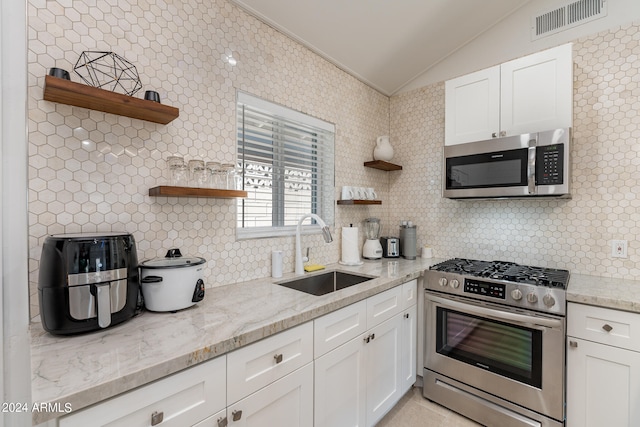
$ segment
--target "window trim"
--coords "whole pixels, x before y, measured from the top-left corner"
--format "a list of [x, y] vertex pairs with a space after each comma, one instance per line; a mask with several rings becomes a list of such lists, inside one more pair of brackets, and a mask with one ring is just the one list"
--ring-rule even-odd
[[[238, 108], [238, 104], [248, 104], [253, 108], [261, 109], [269, 112], [275, 116], [280, 116], [285, 119], [299, 122], [308, 126], [312, 126], [324, 131], [333, 133], [333, 165], [334, 171], [332, 179], [331, 190], [326, 192], [321, 196], [326, 200], [330, 195], [331, 201], [325, 207], [331, 206], [333, 213], [330, 218], [326, 218], [320, 213], [321, 217], [326, 221], [329, 226], [334, 226], [335, 220], [335, 125], [333, 124], [281, 105], [257, 97], [238, 90], [236, 100], [236, 109]], [[236, 221], [236, 240], [244, 240], [262, 238], [268, 238], [292, 236], [296, 233], [297, 225], [277, 226], [247, 227], [242, 227], [238, 225], [238, 220], [242, 207], [243, 200], [239, 198], [237, 202]], [[321, 229], [315, 222], [305, 221], [301, 228], [301, 233], [305, 235], [321, 233]], [[238, 121], [238, 114], [236, 110], [236, 133], [240, 125]], [[238, 142], [236, 138], [236, 153], [238, 150]]]

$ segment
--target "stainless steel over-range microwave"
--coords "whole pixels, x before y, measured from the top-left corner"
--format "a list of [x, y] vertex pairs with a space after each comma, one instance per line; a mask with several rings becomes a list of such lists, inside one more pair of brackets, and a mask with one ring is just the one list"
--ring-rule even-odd
[[570, 198], [570, 127], [548, 131], [448, 146], [444, 147], [443, 184], [443, 197], [455, 199], [519, 198], [530, 197], [547, 197]]

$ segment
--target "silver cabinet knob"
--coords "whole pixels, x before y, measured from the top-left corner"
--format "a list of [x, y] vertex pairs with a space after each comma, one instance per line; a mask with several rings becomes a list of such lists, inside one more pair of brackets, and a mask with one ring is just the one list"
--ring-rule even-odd
[[551, 294], [546, 294], [543, 298], [543, 302], [545, 306], [549, 307], [549, 308], [554, 306], [555, 304], [555, 300]]
[[234, 410], [232, 413], [232, 420], [234, 421], [238, 421], [241, 419], [242, 415], [242, 410]]
[[458, 280], [454, 279], [452, 279], [449, 283], [451, 287], [455, 289], [459, 287], [460, 284]]
[[521, 300], [523, 296], [522, 292], [518, 289], [514, 289], [511, 293], [511, 297], [515, 300], [517, 301]]
[[275, 354], [274, 357], [275, 363], [278, 364], [282, 362], [283, 358], [283, 354]]
[[538, 296], [533, 292], [529, 292], [531, 293], [527, 294], [527, 300], [528, 302], [533, 304], [538, 302]]
[[602, 329], [606, 331], [607, 332], [609, 332], [614, 328], [608, 324], [606, 324], [602, 326]]
[[227, 427], [228, 423], [227, 417], [222, 417], [224, 418], [219, 418], [217, 421], [217, 426], [220, 427]]
[[439, 279], [438, 284], [443, 287], [447, 285], [447, 283], [448, 283], [446, 278], [443, 277]]
[[506, 131], [500, 131], [500, 137], [505, 137], [506, 135]]
[[159, 424], [163, 422], [163, 418], [164, 414], [163, 412], [154, 411], [151, 415], [151, 426], [154, 426]]
[[572, 348], [576, 348], [578, 347], [578, 343], [575, 341], [571, 340], [569, 343], [570, 347]]
[[495, 138], [499, 135], [495, 132], [494, 132], [491, 134], [492, 138]]

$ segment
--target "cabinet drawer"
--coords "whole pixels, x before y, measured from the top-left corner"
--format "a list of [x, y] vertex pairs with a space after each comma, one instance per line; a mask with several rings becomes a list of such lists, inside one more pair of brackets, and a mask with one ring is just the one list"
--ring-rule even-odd
[[417, 283], [417, 279], [415, 279], [410, 281], [403, 284], [402, 286], [402, 290], [403, 310], [407, 309], [413, 305], [417, 304], [417, 290], [418, 292]]
[[592, 341], [627, 349], [635, 351], [640, 351], [640, 314], [574, 303], [569, 303], [567, 313], [568, 335]]
[[402, 299], [403, 291], [403, 286], [398, 286], [373, 296], [367, 299], [367, 330], [375, 326], [401, 312], [403, 308], [403, 303]]
[[148, 427], [153, 425], [152, 414], [162, 414], [162, 422], [156, 423], [164, 427], [179, 427], [190, 426], [224, 409], [226, 405], [225, 393], [226, 371], [225, 357], [221, 356], [165, 378], [151, 384], [143, 386], [88, 408], [61, 418], [59, 423], [60, 427], [108, 426], [113, 427]]
[[314, 320], [314, 359], [341, 345], [361, 334], [366, 330], [366, 318], [367, 308], [366, 301], [364, 300], [348, 306]]
[[293, 328], [289, 329], [237, 350], [228, 354], [227, 389], [227, 398], [229, 403], [233, 403], [303, 366], [313, 360], [313, 322], [308, 322]]

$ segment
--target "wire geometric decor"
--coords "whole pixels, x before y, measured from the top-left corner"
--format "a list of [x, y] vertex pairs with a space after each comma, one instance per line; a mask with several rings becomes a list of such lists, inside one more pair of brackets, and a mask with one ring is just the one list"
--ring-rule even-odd
[[119, 92], [130, 96], [134, 94], [142, 88], [138, 73], [134, 65], [122, 57], [112, 52], [88, 51], [84, 51], [80, 56], [73, 70], [84, 80], [87, 85], [110, 90], [114, 92]]

